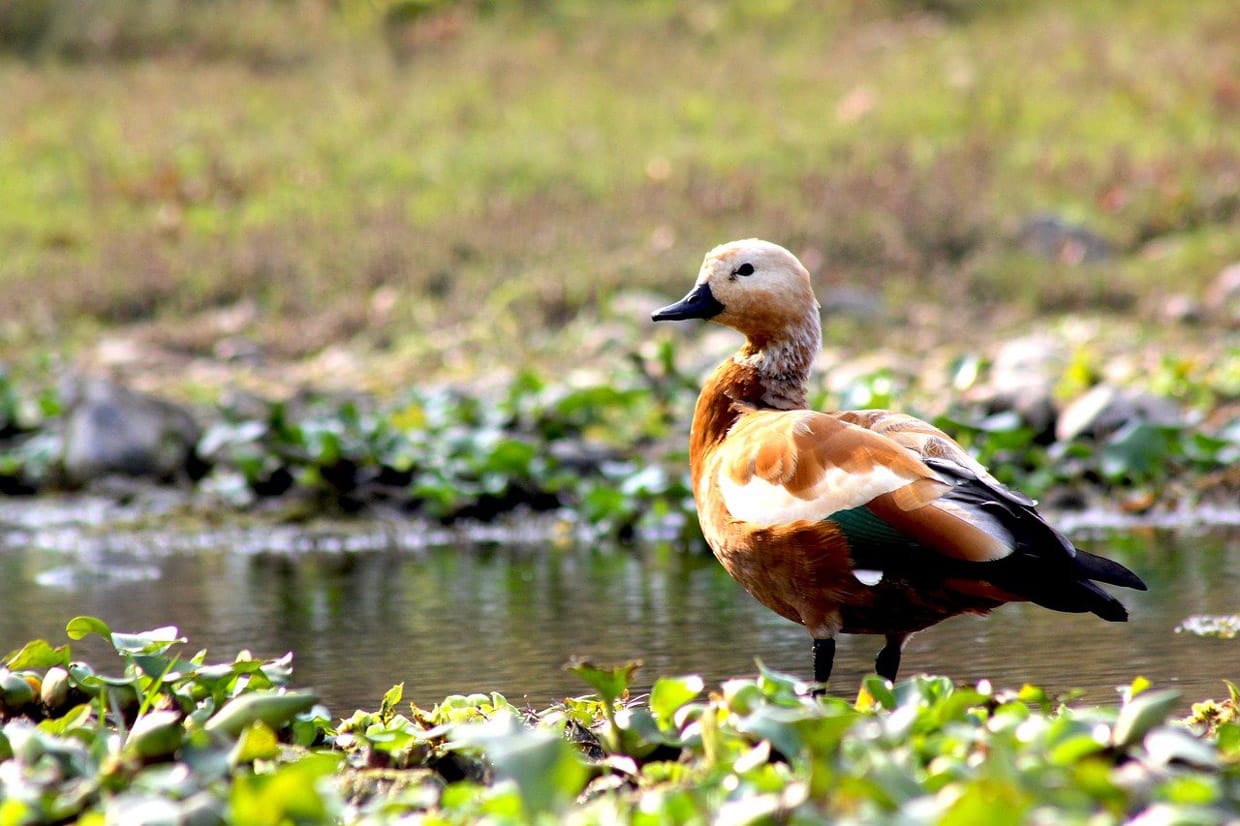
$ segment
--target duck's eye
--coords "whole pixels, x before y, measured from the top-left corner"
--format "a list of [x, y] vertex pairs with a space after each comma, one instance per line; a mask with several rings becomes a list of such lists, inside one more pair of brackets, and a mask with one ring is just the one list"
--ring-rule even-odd
[[752, 264], [748, 263], [744, 263], [735, 270], [733, 274], [741, 276], [749, 276], [753, 274], [755, 270]]

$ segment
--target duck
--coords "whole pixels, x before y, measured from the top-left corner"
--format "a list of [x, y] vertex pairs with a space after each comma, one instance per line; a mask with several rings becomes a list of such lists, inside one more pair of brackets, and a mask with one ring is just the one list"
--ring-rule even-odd
[[692, 289], [680, 300], [652, 313], [653, 321], [709, 320], [742, 333], [745, 343], [703, 382], [688, 437], [692, 490], [703, 537], [727, 572], [764, 606], [807, 629], [812, 640], [813, 677], [820, 693], [830, 679], [839, 633], [883, 635], [884, 643], [874, 663], [877, 675], [895, 683], [903, 649], [910, 635], [959, 614], [985, 614], [1009, 602], [1030, 602], [1057, 612], [1092, 613], [1109, 622], [1127, 621], [1127, 608], [1097, 583], [1146, 591], [1142, 578], [1115, 561], [1078, 549], [1040, 514], [1033, 499], [1004, 485], [944, 431], [910, 414], [876, 409], [823, 412], [807, 408], [807, 384], [821, 348], [820, 308], [809, 273], [796, 256], [778, 244], [753, 238], [719, 245], [706, 254]]

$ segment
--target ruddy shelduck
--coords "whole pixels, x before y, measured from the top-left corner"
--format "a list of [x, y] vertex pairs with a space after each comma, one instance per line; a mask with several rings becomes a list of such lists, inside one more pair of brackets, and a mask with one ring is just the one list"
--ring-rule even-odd
[[813, 641], [814, 680], [824, 685], [830, 676], [838, 633], [883, 634], [886, 641], [875, 662], [879, 676], [895, 681], [905, 640], [913, 633], [960, 613], [985, 613], [1009, 601], [1028, 601], [1062, 612], [1091, 612], [1107, 621], [1126, 621], [1127, 609], [1094, 581], [1143, 590], [1143, 580], [1122, 565], [1078, 549], [1040, 515], [1031, 499], [1004, 486], [947, 434], [917, 417], [879, 409], [824, 413], [807, 409], [807, 382], [821, 344], [819, 308], [807, 270], [788, 249], [751, 238], [722, 245], [707, 253], [693, 289], [680, 301], [654, 312], [653, 320], [708, 319], [740, 331], [746, 342], [706, 380], [697, 402], [690, 434], [691, 478], [701, 529], [713, 552], [732, 577], [768, 608], [808, 629]]

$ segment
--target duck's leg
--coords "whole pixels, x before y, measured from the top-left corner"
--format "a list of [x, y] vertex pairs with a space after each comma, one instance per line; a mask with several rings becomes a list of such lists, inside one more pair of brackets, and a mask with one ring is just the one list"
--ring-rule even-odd
[[813, 643], [814, 679], [819, 686], [814, 693], [819, 695], [825, 691], [825, 685], [829, 680], [832, 669], [836, 646], [835, 638], [814, 638]]
[[909, 635], [901, 633], [888, 633], [886, 637], [886, 644], [877, 656], [875, 664], [876, 671], [878, 675], [894, 683], [899, 669], [903, 644]]

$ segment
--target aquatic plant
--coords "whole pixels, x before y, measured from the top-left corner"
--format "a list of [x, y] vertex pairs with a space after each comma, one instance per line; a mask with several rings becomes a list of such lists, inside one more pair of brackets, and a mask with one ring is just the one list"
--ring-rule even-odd
[[[636, 353], [595, 379], [569, 384], [524, 371], [497, 390], [439, 387], [416, 388], [382, 403], [368, 397], [309, 392], [290, 401], [214, 407], [193, 458], [201, 467], [185, 478], [205, 495], [203, 504], [243, 509], [282, 497], [302, 497], [345, 514], [380, 506], [442, 522], [491, 520], [515, 510], [552, 511], [600, 533], [624, 538], [642, 532], [693, 540], [697, 531], [680, 428], [689, 420], [697, 380], [681, 366], [689, 359], [670, 337]], [[960, 441], [1002, 480], [1038, 497], [1055, 490], [1120, 491], [1122, 499], [1148, 507], [1163, 497], [1191, 500], [1235, 484], [1234, 469], [1240, 457], [1240, 423], [1217, 415], [1213, 424], [1158, 424], [1134, 419], [1101, 436], [1049, 441], [1011, 409], [995, 413], [957, 397], [936, 399], [937, 415], [917, 408], [931, 405], [912, 383], [883, 369], [859, 376], [832, 396], [820, 388], [810, 403], [822, 408], [885, 405], [922, 415]], [[63, 488], [65, 405], [53, 388], [13, 381], [0, 372], [0, 492], [32, 494]], [[1230, 398], [1231, 388], [1203, 378], [1196, 392], [1215, 401]]]
[[917, 676], [894, 685], [867, 677], [858, 701], [811, 697], [799, 680], [758, 665], [757, 674], [708, 689], [697, 676], [660, 676], [647, 698], [628, 694], [636, 662], [607, 668], [579, 661], [569, 667], [597, 692], [539, 709], [519, 708], [495, 692], [448, 696], [428, 709], [403, 701], [403, 685], [388, 691], [377, 709], [334, 720], [309, 691], [290, 690], [292, 655], [261, 661], [243, 651], [230, 662], [209, 663], [203, 651], [184, 658], [175, 650], [187, 641], [171, 626], [134, 634], [115, 632], [99, 619], [79, 616], [66, 627], [72, 640], [95, 634], [110, 642], [120, 662], [96, 670], [72, 659], [70, 646], [35, 640], [7, 656], [0, 679], [0, 820], [6, 823], [103, 822], [267, 823], [386, 823], [411, 814], [438, 823], [683, 823], [728, 821], [961, 823], [1041, 821], [1115, 823], [1142, 816], [1162, 822], [1223, 823], [1240, 815], [1240, 722], [1234, 685], [1228, 699], [1198, 703], [1187, 720], [1178, 719], [1179, 695], [1135, 679], [1115, 705], [1077, 707], [1029, 685], [1014, 689], [960, 685], [940, 677]]

